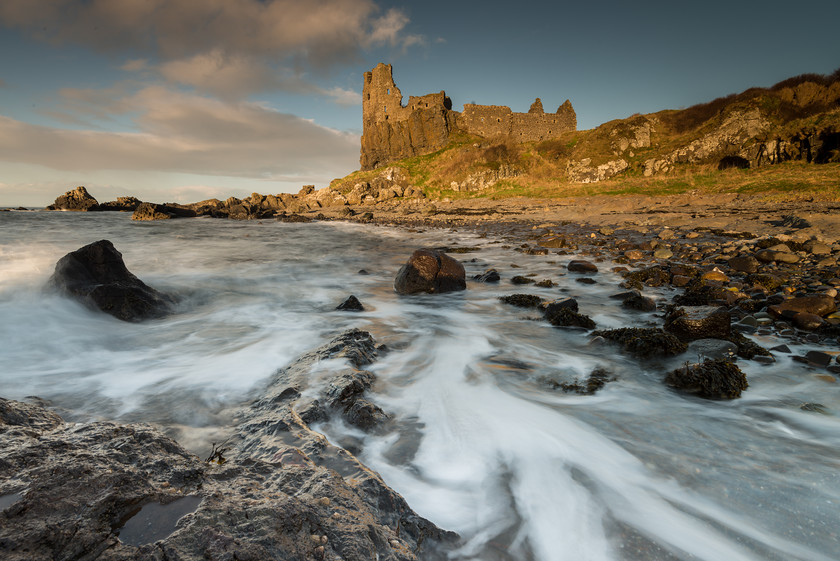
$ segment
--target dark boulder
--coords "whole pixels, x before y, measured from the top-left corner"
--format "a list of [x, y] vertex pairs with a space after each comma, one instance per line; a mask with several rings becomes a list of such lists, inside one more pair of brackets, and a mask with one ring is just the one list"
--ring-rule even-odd
[[722, 171], [728, 169], [750, 169], [750, 162], [744, 157], [731, 155], [723, 157], [718, 163], [718, 170]]
[[637, 291], [633, 291], [622, 300], [622, 307], [635, 310], [647, 312], [655, 311], [657, 307], [654, 299], [644, 296]]
[[465, 269], [460, 262], [442, 252], [432, 249], [418, 249], [411, 256], [406, 264], [401, 267], [396, 276], [394, 286], [396, 292], [403, 295], [423, 293], [441, 293], [466, 290]]
[[512, 284], [520, 285], [529, 284], [534, 284], [535, 280], [531, 278], [520, 275], [513, 276], [511, 279]]
[[598, 269], [596, 265], [588, 261], [582, 260], [573, 260], [568, 263], [567, 268], [570, 272], [574, 272], [586, 274], [594, 274], [598, 272]]
[[47, 209], [52, 210], [85, 211], [95, 211], [100, 210], [98, 202], [94, 197], [89, 194], [84, 186], [80, 186], [75, 189], [67, 192], [56, 199], [53, 205], [48, 206]]
[[723, 359], [706, 359], [702, 363], [684, 366], [668, 373], [665, 378], [665, 383], [670, 386], [683, 392], [692, 393], [704, 398], [715, 399], [732, 399], [740, 397], [742, 391], [748, 388], [746, 376], [733, 362]]
[[731, 269], [735, 271], [753, 274], [758, 271], [760, 264], [758, 260], [755, 257], [747, 255], [748, 256], [739, 256], [733, 257], [728, 260], [728, 264]]
[[162, 316], [170, 311], [173, 299], [148, 286], [126, 269], [121, 255], [109, 240], [100, 240], [67, 254], [58, 261], [54, 273], [48, 282], [49, 286], [90, 306], [101, 310], [125, 321], [133, 321]]
[[343, 302], [336, 308], [337, 310], [350, 311], [363, 311], [364, 307], [360, 301], [353, 295], [351, 295]]
[[312, 222], [312, 219], [306, 216], [301, 215], [297, 214], [285, 214], [285, 213], [278, 217], [278, 220], [285, 223], [307, 223]]

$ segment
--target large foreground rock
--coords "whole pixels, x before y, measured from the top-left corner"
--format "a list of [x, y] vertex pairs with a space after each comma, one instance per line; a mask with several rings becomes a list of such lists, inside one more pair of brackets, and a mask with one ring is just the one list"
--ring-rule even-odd
[[99, 309], [125, 321], [136, 321], [164, 315], [169, 312], [174, 299], [146, 285], [126, 268], [121, 255], [109, 240], [100, 240], [79, 249], [64, 256], [57, 262], [54, 274], [49, 278], [48, 286], [76, 299], [91, 307]]
[[67, 192], [56, 199], [53, 205], [48, 206], [47, 209], [52, 210], [87, 211], [94, 211], [99, 210], [99, 205], [97, 200], [89, 194], [84, 186], [80, 186], [75, 189]]
[[[153, 427], [141, 424], [121, 425], [111, 423], [65, 424], [55, 415], [35, 406], [0, 399], [0, 498], [0, 557], [5, 561], [83, 559], [89, 561], [168, 560], [193, 561], [216, 560], [260, 561], [274, 559], [289, 561], [342, 559], [346, 561], [444, 559], [440, 544], [454, 545], [457, 535], [441, 530], [412, 511], [402, 498], [346, 450], [334, 446], [302, 420], [318, 410], [324, 415], [346, 415], [345, 407], [359, 406], [372, 375], [359, 369], [377, 357], [371, 335], [353, 329], [308, 354], [274, 376], [264, 398], [249, 405], [228, 442], [204, 462]], [[152, 522], [161, 529], [128, 538], [132, 515], [140, 506], [139, 520], [148, 509], [160, 509]], [[348, 369], [331, 379], [316, 383], [315, 366], [327, 359], [345, 359]]]
[[401, 267], [396, 276], [394, 283], [394, 287], [397, 293], [404, 295], [422, 293], [441, 293], [466, 290], [465, 269], [460, 262], [442, 252], [432, 249], [418, 249], [411, 256], [406, 264]]

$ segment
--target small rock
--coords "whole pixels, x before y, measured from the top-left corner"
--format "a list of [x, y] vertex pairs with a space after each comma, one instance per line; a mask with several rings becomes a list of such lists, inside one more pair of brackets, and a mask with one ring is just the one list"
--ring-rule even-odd
[[587, 274], [594, 274], [598, 272], [598, 269], [596, 265], [588, 261], [582, 260], [573, 260], [568, 263], [567, 267], [570, 272], [573, 272]]
[[536, 282], [531, 278], [519, 275], [510, 278], [512, 283], [517, 285], [532, 284]]
[[665, 247], [655, 249], [653, 254], [654, 258], [659, 259], [664, 259], [662, 260], [670, 259], [674, 255], [673, 251]]
[[804, 357], [808, 364], [818, 367], [823, 368], [827, 367], [831, 362], [834, 357], [830, 354], [820, 351], [813, 350], [806, 353]]
[[480, 275], [476, 275], [472, 278], [478, 282], [487, 283], [492, 283], [500, 281], [500, 276], [499, 272], [495, 269], [489, 269]]
[[727, 263], [730, 268], [735, 271], [751, 274], [757, 272], [760, 264], [756, 258], [752, 256], [737, 256], [729, 259]]
[[731, 320], [729, 312], [725, 309], [712, 306], [685, 306], [675, 310], [666, 317], [664, 326], [665, 330], [673, 334], [683, 341], [691, 341], [697, 339], [713, 338], [718, 339], [728, 339], [731, 332]]
[[561, 308], [567, 308], [578, 313], [579, 309], [578, 302], [573, 298], [562, 298], [559, 299], [543, 302], [540, 306], [545, 316], [554, 313]]
[[651, 298], [642, 295], [637, 293], [625, 298], [622, 302], [622, 306], [630, 309], [647, 312], [656, 311], [656, 302]]
[[343, 302], [336, 308], [337, 310], [350, 311], [363, 311], [364, 307], [358, 299], [353, 295], [351, 295]]
[[817, 329], [825, 323], [823, 319], [818, 315], [805, 312], [799, 312], [794, 315], [791, 322], [798, 328], [808, 331], [812, 331]]

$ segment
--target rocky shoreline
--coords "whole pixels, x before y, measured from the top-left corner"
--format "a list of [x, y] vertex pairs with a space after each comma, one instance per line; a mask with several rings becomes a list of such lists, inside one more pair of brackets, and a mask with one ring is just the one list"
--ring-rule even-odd
[[[308, 426], [335, 414], [368, 431], [388, 421], [388, 415], [363, 396], [374, 376], [362, 368], [376, 360], [378, 350], [371, 334], [353, 329], [305, 355], [273, 376], [262, 398], [244, 407], [228, 438], [203, 462], [151, 425], [104, 422], [69, 424], [40, 404], [0, 400], [0, 556], [7, 560], [233, 560], [388, 559], [393, 560], [444, 559], [444, 550], [457, 545], [458, 535], [445, 531], [414, 513], [402, 498], [346, 450], [336, 447]], [[311, 373], [319, 361], [345, 359], [347, 368], [314, 389], [320, 394], [316, 399], [301, 397], [313, 385]]]
[[[229, 437], [203, 461], [149, 425], [107, 423], [69, 424], [39, 403], [0, 402], [0, 550], [7, 559], [403, 559], [445, 558], [445, 551], [457, 546], [459, 538], [416, 515], [402, 498], [349, 452], [331, 444], [308, 425], [334, 417], [366, 431], [384, 430], [393, 419], [364, 395], [375, 378], [365, 368], [380, 352], [369, 333], [354, 330], [307, 354], [275, 375], [261, 398], [243, 409]], [[407, 229], [443, 228], [474, 232], [510, 251], [515, 270], [489, 271], [473, 280], [511, 287], [506, 303], [536, 310], [555, 327], [587, 330], [592, 344], [644, 358], [702, 349], [700, 361], [663, 374], [666, 385], [710, 399], [736, 399], [749, 385], [737, 362], [768, 364], [800, 343], [816, 349], [794, 358], [830, 383], [839, 376], [840, 315], [836, 312], [840, 287], [840, 228], [835, 201], [721, 195], [712, 197], [612, 198], [540, 201], [515, 199], [448, 201], [405, 200], [305, 210], [271, 217], [301, 220], [356, 220]], [[613, 294], [616, 306], [625, 310], [634, 327], [601, 331], [572, 298], [546, 299], [526, 292], [529, 285], [555, 287], [555, 280], [534, 278], [524, 256], [541, 256], [557, 264], [557, 276], [583, 284], [599, 283], [606, 268], [624, 278]], [[150, 505], [188, 505], [187, 513], [173, 508], [166, 527], [129, 540], [127, 526]], [[556, 389], [590, 396], [611, 381], [610, 373], [595, 371], [583, 382]], [[345, 359], [346, 369], [313, 387], [310, 372], [320, 360]], [[469, 254], [471, 247], [448, 247], [423, 257], [441, 268], [441, 255]], [[775, 335], [788, 342], [767, 350], [743, 335]], [[820, 403], [804, 403], [803, 410], [825, 412]], [[669, 299], [648, 297], [652, 290], [669, 294]]]

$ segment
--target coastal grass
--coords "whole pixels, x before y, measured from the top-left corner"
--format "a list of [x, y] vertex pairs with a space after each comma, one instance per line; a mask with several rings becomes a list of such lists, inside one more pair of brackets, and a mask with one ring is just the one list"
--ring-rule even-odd
[[688, 166], [670, 174], [648, 177], [633, 172], [605, 181], [586, 184], [571, 183], [560, 176], [535, 174], [528, 174], [512, 179], [502, 180], [488, 190], [461, 192], [439, 186], [430, 186], [425, 189], [427, 196], [434, 200], [444, 199], [457, 200], [480, 198], [495, 200], [517, 197], [542, 198], [546, 199], [600, 196], [662, 196], [686, 194], [706, 195], [730, 193], [760, 195], [767, 195], [781, 200], [814, 197], [824, 200], [840, 200], [840, 164], [834, 163], [816, 165], [799, 162], [787, 162], [781, 164], [752, 169], [734, 169], [719, 171], [712, 166]]

